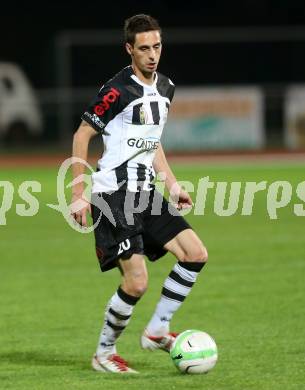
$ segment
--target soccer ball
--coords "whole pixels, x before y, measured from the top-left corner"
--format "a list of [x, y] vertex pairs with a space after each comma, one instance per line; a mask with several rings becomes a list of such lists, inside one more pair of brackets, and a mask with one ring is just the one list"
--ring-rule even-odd
[[171, 348], [170, 352], [170, 356], [174, 364], [180, 372], [190, 374], [200, 374], [209, 372], [215, 365], [217, 361], [218, 355], [216, 343], [210, 335], [205, 332], [197, 330], [187, 330], [178, 335]]

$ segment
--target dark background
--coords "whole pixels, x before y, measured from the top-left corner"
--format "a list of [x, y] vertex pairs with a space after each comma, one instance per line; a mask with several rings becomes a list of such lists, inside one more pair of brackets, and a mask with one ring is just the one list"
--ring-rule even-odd
[[[24, 5], [16, 4], [1, 10], [0, 31], [1, 35], [0, 52], [0, 60], [16, 62], [22, 66], [36, 88], [52, 87], [56, 85], [54, 44], [57, 34], [63, 30], [121, 28], [125, 18], [137, 13], [148, 13], [157, 18], [163, 28], [172, 27], [198, 27], [205, 28], [209, 27], [266, 26], [305, 26], [305, 1], [267, 0], [263, 1], [245, 0], [240, 2], [218, 1], [186, 1], [180, 2], [156, 0], [152, 2], [135, 1], [121, 2], [108, 1], [55, 4], [44, 2]], [[166, 35], [163, 36], [165, 49], [160, 67], [161, 72], [172, 76], [176, 84], [252, 84], [285, 83], [305, 81], [305, 41], [291, 42], [273, 42], [227, 43], [175, 46], [166, 47]], [[118, 58], [118, 48], [103, 49], [91, 47], [86, 53], [82, 52], [83, 57], [99, 58], [91, 72], [82, 72], [83, 58], [79, 58], [77, 50], [73, 53], [77, 78], [73, 77], [73, 82], [82, 85], [96, 85], [111, 76], [130, 61], [122, 49]], [[196, 52], [196, 61], [191, 60]]]
[[[123, 25], [126, 18], [139, 13], [147, 13], [158, 19], [163, 30], [163, 53], [159, 67], [159, 71], [170, 77], [177, 86], [187, 85], [192, 86], [254, 85], [260, 87], [264, 95], [264, 114], [267, 148], [282, 148], [284, 144], [284, 132], [285, 124], [284, 111], [286, 91], [288, 86], [295, 83], [305, 83], [305, 0], [260, 0], [226, 1], [167, 1], [155, 0], [151, 2], [135, 1], [105, 1], [67, 2], [59, 4], [46, 2], [20, 4], [16, 3], [1, 5], [0, 24], [0, 61], [14, 62], [22, 67], [37, 92], [44, 117], [44, 131], [43, 140], [48, 143], [60, 139], [63, 145], [80, 123], [80, 114], [101, 85], [130, 62], [123, 46]], [[122, 30], [122, 43], [113, 45], [104, 45], [74, 46], [70, 48], [72, 66], [68, 68], [64, 82], [60, 75], [63, 67], [57, 56], [56, 43], [59, 37], [66, 32], [95, 31], [98, 35], [109, 29]], [[166, 30], [177, 28], [186, 33], [191, 29], [200, 28], [209, 36], [209, 29], [221, 33], [218, 42], [178, 43], [167, 42]], [[71, 121], [66, 123], [58, 123], [62, 115], [60, 108], [69, 106]], [[226, 40], [226, 31], [239, 28], [235, 42]], [[64, 97], [61, 88], [69, 86], [74, 90], [68, 99]], [[257, 30], [265, 28], [269, 30], [256, 39]], [[62, 129], [70, 129], [71, 134], [67, 138]], [[286, 36], [292, 31], [296, 39]], [[276, 39], [270, 37], [268, 31], [275, 35]], [[246, 39], [250, 35], [252, 39]]]

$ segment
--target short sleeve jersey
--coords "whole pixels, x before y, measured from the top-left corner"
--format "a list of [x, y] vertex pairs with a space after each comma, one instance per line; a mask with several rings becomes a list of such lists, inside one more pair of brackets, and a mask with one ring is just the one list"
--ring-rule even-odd
[[93, 173], [92, 178], [93, 183], [92, 192], [111, 192], [119, 190], [128, 190], [134, 192], [142, 190], [149, 190], [153, 187], [152, 182], [155, 175], [152, 165], [156, 150], [159, 144], [163, 129], [167, 119], [168, 110], [173, 97], [175, 88], [171, 80], [156, 71], [153, 85], [148, 85], [140, 81], [134, 73], [132, 67], [128, 66], [122, 70], [106, 83], [102, 87], [96, 97], [90, 104], [82, 116], [82, 119], [92, 126], [103, 138], [104, 152], [98, 163], [97, 172]]

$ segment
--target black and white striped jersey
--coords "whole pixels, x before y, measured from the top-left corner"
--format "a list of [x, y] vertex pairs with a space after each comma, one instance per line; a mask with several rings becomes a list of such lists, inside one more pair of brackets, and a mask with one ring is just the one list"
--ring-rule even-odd
[[152, 165], [155, 153], [158, 147], [170, 104], [174, 94], [174, 84], [166, 77], [156, 71], [153, 85], [147, 85], [139, 80], [134, 73], [132, 67], [128, 66], [103, 85], [97, 96], [91, 103], [82, 116], [83, 119], [102, 135], [104, 144], [104, 152], [98, 163], [98, 168], [92, 177], [92, 192], [110, 192], [122, 189], [134, 192], [151, 189], [155, 174]]

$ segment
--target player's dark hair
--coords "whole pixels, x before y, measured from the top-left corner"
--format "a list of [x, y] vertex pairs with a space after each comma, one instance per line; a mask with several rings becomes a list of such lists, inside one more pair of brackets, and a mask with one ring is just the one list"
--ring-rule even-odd
[[124, 34], [125, 42], [129, 43], [129, 44], [133, 45], [135, 41], [135, 35], [138, 33], [157, 30], [161, 33], [161, 29], [157, 20], [149, 15], [142, 14], [138, 14], [131, 17], [125, 20], [124, 29]]

